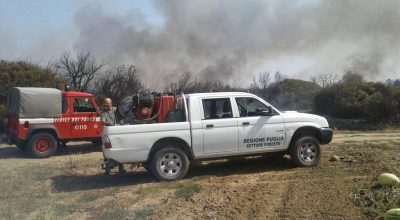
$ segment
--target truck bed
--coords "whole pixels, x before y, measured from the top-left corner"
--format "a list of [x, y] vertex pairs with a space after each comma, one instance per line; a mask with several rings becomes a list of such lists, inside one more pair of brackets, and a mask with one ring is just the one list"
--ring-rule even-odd
[[112, 148], [103, 148], [104, 153], [106, 158], [112, 159], [120, 163], [124, 163], [143, 162], [147, 160], [149, 152], [152, 146], [158, 139], [175, 137], [184, 140], [188, 146], [191, 146], [190, 122], [175, 122], [173, 123], [141, 124], [113, 126], [104, 127], [103, 134], [109, 138], [112, 144]]

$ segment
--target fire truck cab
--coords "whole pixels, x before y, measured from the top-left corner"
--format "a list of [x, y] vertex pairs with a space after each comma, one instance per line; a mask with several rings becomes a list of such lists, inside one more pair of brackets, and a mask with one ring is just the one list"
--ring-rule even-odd
[[101, 144], [102, 123], [99, 117], [100, 111], [92, 94], [79, 92], [63, 92], [57, 89], [47, 88], [38, 88], [16, 87], [11, 89], [8, 96], [7, 109], [7, 134], [9, 143], [14, 144], [21, 150], [26, 150], [34, 156], [39, 158], [48, 157], [54, 154], [59, 146], [65, 146], [66, 142], [80, 140], [91, 141], [97, 144]]

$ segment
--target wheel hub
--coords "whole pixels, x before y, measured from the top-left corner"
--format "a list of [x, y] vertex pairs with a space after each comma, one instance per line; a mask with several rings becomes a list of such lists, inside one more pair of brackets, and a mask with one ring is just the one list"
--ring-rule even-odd
[[160, 159], [159, 167], [163, 174], [167, 176], [173, 176], [177, 175], [180, 171], [182, 167], [182, 163], [181, 159], [177, 154], [173, 153], [168, 153], [164, 155], [163, 156], [161, 160]]
[[315, 160], [317, 152], [316, 153], [316, 148], [314, 144], [309, 142], [307, 142], [302, 145], [299, 152], [302, 160], [306, 162], [313, 162]]
[[50, 141], [46, 138], [41, 138], [36, 142], [35, 146], [36, 150], [42, 153], [48, 151], [50, 147]]

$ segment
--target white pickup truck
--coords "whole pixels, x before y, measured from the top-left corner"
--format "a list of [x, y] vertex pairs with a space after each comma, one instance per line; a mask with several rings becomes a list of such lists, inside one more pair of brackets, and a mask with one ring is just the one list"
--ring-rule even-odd
[[159, 180], [173, 180], [182, 178], [186, 175], [191, 161], [236, 156], [262, 155], [270, 153], [289, 153], [292, 160], [297, 166], [314, 166], [319, 162], [321, 154], [320, 144], [327, 144], [332, 140], [333, 132], [325, 118], [320, 116], [295, 112], [281, 112], [262, 99], [252, 94], [239, 92], [225, 92], [221, 93], [201, 93], [180, 95], [176, 107], [183, 115], [183, 120], [166, 123], [140, 124], [104, 127], [103, 134], [103, 149], [106, 168], [119, 163], [141, 164]]

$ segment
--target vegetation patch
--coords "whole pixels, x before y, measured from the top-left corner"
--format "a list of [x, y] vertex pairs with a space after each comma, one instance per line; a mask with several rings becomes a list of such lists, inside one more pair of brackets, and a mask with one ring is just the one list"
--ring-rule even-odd
[[346, 175], [351, 174], [355, 172], [355, 169], [351, 168], [343, 167], [331, 167], [329, 168], [317, 169], [317, 173], [318, 172], [321, 174], [329, 175], [333, 176], [342, 175]]
[[77, 212], [81, 210], [82, 207], [81, 204], [75, 202], [71, 202], [69, 203], [59, 203], [55, 205], [54, 210], [56, 215], [59, 216], [65, 216], [71, 213]]
[[103, 196], [103, 193], [95, 192], [90, 192], [86, 193], [82, 193], [82, 194], [77, 201], [77, 202], [82, 203], [80, 202], [87, 203], [92, 202], [97, 200], [99, 198]]
[[146, 197], [150, 195], [159, 194], [161, 192], [161, 188], [159, 187], [139, 187], [139, 189], [135, 191], [138, 196], [141, 197]]
[[197, 181], [211, 178], [212, 177], [214, 176], [212, 175], [202, 175], [200, 176], [195, 176], [190, 179], [193, 181]]
[[100, 219], [105, 220], [111, 220], [122, 219], [126, 219], [129, 213], [128, 212], [125, 208], [115, 207], [112, 208], [102, 213], [102, 215]]
[[374, 149], [389, 150], [394, 149], [391, 146], [386, 143], [367, 143], [369, 144], [364, 144], [365, 147], [374, 148]]
[[376, 219], [383, 219], [386, 212], [391, 209], [400, 207], [400, 185], [394, 186], [383, 186], [376, 184], [364, 184], [359, 187], [354, 189], [351, 195], [352, 200], [358, 205], [362, 207], [366, 214]]
[[191, 182], [187, 182], [185, 183], [179, 184], [176, 189], [175, 194], [177, 197], [181, 197], [187, 199], [191, 198], [194, 194], [200, 192], [202, 186], [197, 183]]
[[136, 220], [137, 219], [139, 219], [144, 218], [150, 216], [154, 214], [154, 208], [149, 206], [148, 206], [144, 208], [136, 211], [134, 212]]

